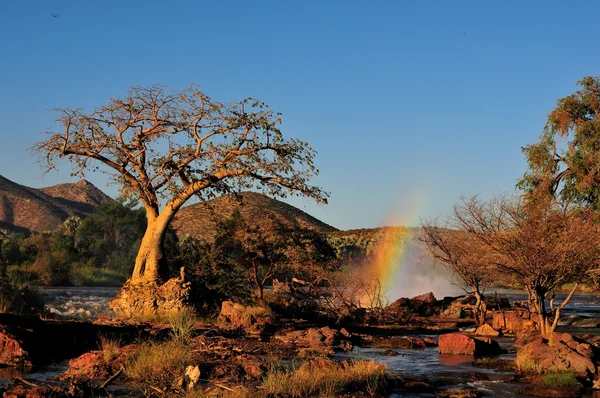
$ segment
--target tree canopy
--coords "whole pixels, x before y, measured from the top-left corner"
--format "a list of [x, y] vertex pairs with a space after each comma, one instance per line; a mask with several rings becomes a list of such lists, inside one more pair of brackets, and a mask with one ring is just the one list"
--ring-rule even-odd
[[528, 164], [528, 170], [517, 185], [531, 195], [558, 195], [570, 203], [574, 203], [600, 211], [600, 77], [590, 77], [578, 81], [579, 90], [570, 95], [558, 100], [556, 108], [549, 114], [544, 130], [537, 143], [529, 145], [523, 148]]
[[130, 89], [124, 98], [116, 98], [88, 113], [79, 108], [59, 109], [57, 121], [61, 127], [60, 131], [49, 130], [48, 138], [32, 147], [48, 170], [54, 168], [58, 158], [67, 158], [74, 166], [73, 174], [82, 175], [89, 171], [98, 169], [111, 175], [121, 186], [123, 197], [137, 197], [146, 209], [148, 225], [137, 257], [132, 281], [158, 281], [164, 265], [162, 245], [168, 224], [182, 205], [194, 195], [204, 199], [243, 189], [256, 188], [274, 196], [283, 197], [289, 194], [300, 194], [325, 204], [328, 195], [320, 188], [309, 184], [309, 180], [319, 173], [313, 162], [316, 153], [306, 142], [296, 139], [285, 139], [279, 128], [282, 115], [269, 109], [263, 102], [250, 98], [230, 103], [214, 101], [195, 85], [178, 92], [156, 85], [148, 87], [137, 86]]

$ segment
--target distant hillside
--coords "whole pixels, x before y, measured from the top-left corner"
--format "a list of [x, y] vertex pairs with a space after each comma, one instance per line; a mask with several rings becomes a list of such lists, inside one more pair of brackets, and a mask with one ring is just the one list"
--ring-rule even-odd
[[103, 202], [112, 199], [99, 189], [89, 182], [85, 180], [81, 180], [75, 183], [66, 183], [39, 189], [41, 191], [54, 198], [64, 200], [65, 204], [74, 206], [79, 210], [85, 213], [89, 213], [93, 212], [94, 208]]
[[181, 235], [189, 234], [199, 239], [210, 241], [214, 239], [219, 222], [229, 217], [237, 207], [244, 219], [251, 224], [261, 224], [273, 219], [289, 228], [304, 228], [324, 233], [337, 231], [337, 229], [321, 221], [301, 210], [293, 206], [258, 193], [250, 192], [244, 192], [237, 195], [226, 195], [209, 201], [188, 206], [181, 209], [177, 214], [170, 225]]
[[97, 204], [104, 200], [111, 199], [86, 180], [71, 184], [63, 184], [47, 188], [37, 189], [28, 187], [18, 184], [0, 176], [0, 228], [18, 231], [35, 231], [42, 232], [55, 230], [70, 216], [84, 217], [92, 212]]

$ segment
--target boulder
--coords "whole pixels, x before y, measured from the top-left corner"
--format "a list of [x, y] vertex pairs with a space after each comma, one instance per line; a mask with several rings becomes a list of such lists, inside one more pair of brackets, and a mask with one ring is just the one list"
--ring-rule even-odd
[[487, 324], [483, 324], [478, 328], [476, 329], [475, 334], [479, 336], [497, 337], [501, 335], [501, 333], [497, 330], [493, 328], [489, 325]]
[[503, 352], [502, 350], [496, 341], [488, 337], [479, 337], [475, 338], [464, 334], [456, 333], [450, 333], [441, 335], [438, 342], [439, 346], [439, 354], [466, 355], [482, 356], [491, 355], [497, 355]]
[[31, 363], [28, 352], [25, 351], [22, 346], [22, 342], [17, 339], [11, 334], [7, 332], [4, 328], [0, 326], [0, 364], [6, 366], [11, 366], [30, 367]]
[[567, 333], [553, 333], [551, 340], [539, 337], [527, 344], [517, 352], [517, 364], [521, 369], [533, 367], [538, 368], [545, 372], [575, 372], [578, 376], [589, 377], [596, 374], [597, 369], [594, 359], [594, 353], [590, 344]]
[[493, 329], [505, 331], [511, 333], [515, 333], [535, 327], [535, 323], [531, 318], [531, 314], [525, 310], [521, 310], [519, 311], [496, 311], [492, 312], [492, 327]]

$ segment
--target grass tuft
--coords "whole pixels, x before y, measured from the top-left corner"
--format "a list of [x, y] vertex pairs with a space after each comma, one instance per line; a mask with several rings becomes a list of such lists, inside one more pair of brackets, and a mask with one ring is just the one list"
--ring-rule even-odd
[[195, 313], [192, 309], [188, 308], [182, 308], [184, 309], [171, 313], [168, 317], [169, 321], [172, 331], [171, 331], [173, 339], [183, 342], [188, 340], [191, 336], [193, 331], [196, 320]]
[[557, 373], [553, 373], [546, 375], [542, 378], [542, 383], [546, 386], [556, 388], [561, 388], [576, 387], [581, 385], [577, 379], [575, 374], [571, 372], [559, 372]]
[[523, 349], [517, 353], [517, 357], [515, 363], [518, 370], [523, 373], [530, 374], [543, 374], [543, 369], [539, 361], [534, 360], [531, 354], [527, 349]]
[[103, 358], [106, 363], [108, 363], [114, 359], [120, 354], [121, 342], [118, 338], [111, 338], [103, 336], [100, 336], [99, 341], [100, 349], [103, 354]]
[[158, 343], [146, 342], [141, 344], [133, 355], [127, 359], [125, 367], [125, 373], [128, 378], [146, 387], [158, 388], [162, 390], [167, 390], [176, 388], [175, 383], [184, 376], [186, 367], [191, 363], [191, 351], [189, 347], [181, 341], [176, 340], [173, 340], [162, 343]]

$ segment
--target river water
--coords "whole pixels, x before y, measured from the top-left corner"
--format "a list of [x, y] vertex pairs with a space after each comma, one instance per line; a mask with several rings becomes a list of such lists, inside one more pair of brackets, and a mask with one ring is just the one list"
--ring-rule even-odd
[[[389, 369], [402, 377], [418, 378], [422, 377], [448, 388], [473, 388], [485, 396], [510, 397], [524, 397], [518, 393], [524, 385], [509, 381], [513, 377], [511, 373], [473, 367], [473, 358], [462, 356], [447, 356], [439, 355], [436, 348], [428, 348], [421, 350], [396, 350], [402, 355], [396, 356], [385, 356], [379, 355], [384, 349], [356, 347], [350, 352], [336, 354], [337, 359], [371, 359], [385, 364]], [[101, 315], [110, 313], [107, 302], [117, 294], [119, 288], [109, 287], [56, 287], [43, 289], [44, 301], [49, 311], [59, 317], [68, 319], [89, 320]], [[585, 318], [598, 318], [600, 323], [600, 297], [596, 295], [580, 294], [575, 296], [564, 310], [559, 330], [575, 333], [583, 333], [600, 334], [600, 330], [594, 322], [581, 322]], [[37, 369], [26, 375], [28, 378], [41, 381], [65, 371], [67, 363]], [[526, 294], [521, 291], [505, 289], [494, 289], [486, 293], [492, 295], [497, 294], [499, 298], [507, 298], [510, 302], [526, 300]], [[501, 359], [515, 359], [515, 353], [511, 346], [513, 340], [501, 337], [498, 342], [509, 352], [499, 357]], [[11, 369], [0, 370], [0, 384], [4, 384], [11, 378], [20, 374]], [[434, 397], [432, 394], [401, 391], [390, 397]], [[557, 295], [556, 302], [564, 298], [564, 295]], [[434, 335], [420, 335], [420, 337], [438, 337]]]

